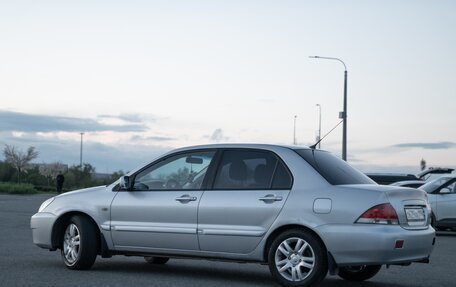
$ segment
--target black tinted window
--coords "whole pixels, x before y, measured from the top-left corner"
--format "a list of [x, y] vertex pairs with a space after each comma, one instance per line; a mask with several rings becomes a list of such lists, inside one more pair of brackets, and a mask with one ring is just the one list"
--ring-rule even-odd
[[287, 170], [283, 171], [284, 167], [282, 166], [276, 176], [273, 177], [274, 172], [278, 163], [280, 162], [274, 154], [266, 151], [230, 150], [223, 152], [222, 158], [218, 168], [214, 184], [214, 189], [270, 189], [273, 184], [280, 187], [285, 185], [291, 181], [287, 178]]
[[357, 170], [352, 167], [344, 161], [328, 152], [318, 150], [308, 149], [295, 151], [303, 158], [316, 170], [330, 183], [334, 185], [351, 184], [369, 184], [376, 183], [364, 174]]
[[292, 179], [290, 173], [281, 161], [278, 161], [273, 181], [272, 188], [277, 189], [290, 189], [292, 184]]

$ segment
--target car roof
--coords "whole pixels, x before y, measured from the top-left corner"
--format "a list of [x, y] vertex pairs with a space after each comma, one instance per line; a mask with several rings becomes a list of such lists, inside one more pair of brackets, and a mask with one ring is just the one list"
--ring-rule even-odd
[[213, 144], [199, 145], [183, 147], [169, 151], [172, 153], [183, 150], [191, 150], [204, 149], [227, 148], [239, 148], [262, 149], [273, 150], [279, 148], [286, 148], [295, 150], [298, 149], [310, 149], [310, 147], [302, 145], [289, 145], [271, 144], [249, 143], [216, 143], [218, 144]]
[[[269, 144], [247, 143], [219, 143], [215, 144], [197, 145], [183, 147], [171, 150], [165, 153], [160, 155], [152, 160], [147, 162], [150, 163], [155, 161], [162, 157], [167, 156], [174, 153], [182, 151], [186, 151], [206, 149], [234, 148], [242, 148], [259, 149], [263, 149], [273, 151], [285, 148], [294, 150], [303, 149], [310, 149], [310, 147], [302, 145], [291, 145]], [[144, 167], [144, 163], [128, 172], [127, 175], [131, 174]]]
[[417, 174], [417, 176], [421, 178], [422, 177], [429, 174], [444, 174], [451, 173], [456, 169], [452, 168], [432, 167], [429, 167], [429, 168]]

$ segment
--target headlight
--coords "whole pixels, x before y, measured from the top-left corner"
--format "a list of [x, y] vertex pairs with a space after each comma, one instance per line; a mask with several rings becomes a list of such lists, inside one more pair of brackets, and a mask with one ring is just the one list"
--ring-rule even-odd
[[55, 197], [51, 197], [53, 198], [50, 198], [42, 203], [39, 208], [38, 212], [41, 212], [42, 211], [54, 201]]

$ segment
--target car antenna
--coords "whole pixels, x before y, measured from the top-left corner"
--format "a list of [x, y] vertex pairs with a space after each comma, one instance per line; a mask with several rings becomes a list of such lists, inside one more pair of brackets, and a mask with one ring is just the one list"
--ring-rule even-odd
[[311, 149], [315, 149], [318, 144], [327, 136], [336, 128], [343, 122], [343, 118], [338, 124], [335, 125], [337, 126], [335, 126], [326, 134], [321, 138], [314, 144], [310, 146]]

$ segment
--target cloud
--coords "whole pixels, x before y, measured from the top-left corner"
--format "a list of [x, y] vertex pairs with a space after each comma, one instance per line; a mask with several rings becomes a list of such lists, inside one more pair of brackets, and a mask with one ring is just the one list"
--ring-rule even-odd
[[142, 115], [138, 114], [128, 114], [112, 115], [108, 115], [104, 114], [106, 115], [99, 115], [98, 117], [100, 118], [117, 119], [128, 122], [137, 123], [141, 123], [144, 121], [144, 117]]
[[218, 142], [230, 139], [228, 137], [224, 137], [223, 130], [221, 128], [217, 128], [212, 134], [210, 137], [210, 140], [217, 142]]
[[133, 141], [149, 141], [147, 140], [156, 141], [172, 141], [177, 139], [177, 138], [165, 136], [151, 136], [145, 137], [138, 135], [134, 135], [136, 136], [132, 136], [131, 139]]
[[55, 132], [59, 131], [76, 132], [93, 132], [108, 131], [131, 132], [141, 132], [146, 130], [146, 126], [142, 124], [112, 125], [104, 124], [92, 119], [55, 116], [30, 114], [7, 111], [0, 111], [0, 130], [5, 131], [36, 132]]
[[456, 143], [452, 142], [438, 142], [434, 143], [403, 143], [394, 145], [391, 147], [398, 148], [413, 148], [432, 149], [449, 149], [454, 148], [456, 147]]

